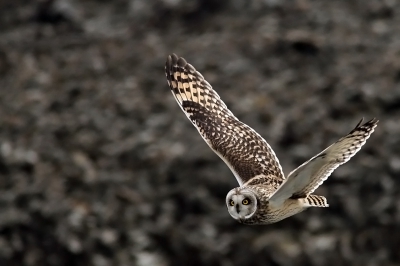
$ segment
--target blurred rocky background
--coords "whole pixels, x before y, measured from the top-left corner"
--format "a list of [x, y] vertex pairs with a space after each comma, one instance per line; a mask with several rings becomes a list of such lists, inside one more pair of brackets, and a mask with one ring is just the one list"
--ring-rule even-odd
[[[119, 265], [150, 266], [325, 265], [400, 265], [400, 2], [393, 0], [378, 1], [258, 0], [241, 1], [183, 0], [57, 0], [53, 1], [1, 0], [0, 5], [0, 266]], [[381, 119], [377, 129], [362, 150], [350, 162], [338, 169], [317, 192], [327, 197], [331, 208], [309, 210], [276, 224], [265, 226], [247, 226], [239, 224], [230, 217], [225, 206], [225, 194], [237, 184], [229, 169], [207, 146], [181, 111], [170, 93], [164, 74], [164, 63], [167, 55], [174, 52], [184, 57], [200, 71], [218, 92], [237, 117], [257, 130], [272, 146], [280, 159], [286, 174], [351, 130], [362, 117]]]

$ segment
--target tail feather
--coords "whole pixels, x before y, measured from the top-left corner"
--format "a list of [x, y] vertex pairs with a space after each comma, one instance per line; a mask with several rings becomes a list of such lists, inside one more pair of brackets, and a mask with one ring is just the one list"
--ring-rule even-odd
[[317, 195], [310, 195], [305, 198], [304, 197], [304, 201], [305, 207], [329, 207], [329, 203], [328, 205], [327, 200], [325, 197]]

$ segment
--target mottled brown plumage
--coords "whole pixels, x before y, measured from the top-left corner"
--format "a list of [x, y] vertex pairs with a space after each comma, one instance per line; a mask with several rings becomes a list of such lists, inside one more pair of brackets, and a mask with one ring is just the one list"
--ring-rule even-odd
[[361, 147], [373, 132], [378, 120], [374, 119], [362, 125], [361, 121], [350, 133], [290, 173], [286, 181], [278, 159], [269, 144], [256, 132], [251, 128], [237, 119], [227, 107], [210, 85], [198, 71], [184, 60], [173, 54], [168, 56], [165, 68], [168, 83], [176, 100], [186, 115], [212, 150], [223, 159], [235, 176], [240, 186], [232, 190], [228, 193], [226, 201], [229, 212], [234, 219], [246, 224], [266, 224], [279, 221], [310, 207], [328, 207], [327, 200], [322, 196], [310, 195], [338, 166], [348, 161]]
[[192, 122], [208, 145], [226, 162], [233, 172], [239, 183], [241, 185], [253, 177], [259, 175], [268, 175], [273, 176], [279, 184], [284, 180], [284, 176], [278, 160], [270, 146], [259, 134], [236, 118], [200, 73], [196, 71], [194, 67], [187, 63], [183, 58], [179, 58], [174, 54], [168, 57], [166, 65], [166, 74], [168, 82], [175, 98], [188, 118]]

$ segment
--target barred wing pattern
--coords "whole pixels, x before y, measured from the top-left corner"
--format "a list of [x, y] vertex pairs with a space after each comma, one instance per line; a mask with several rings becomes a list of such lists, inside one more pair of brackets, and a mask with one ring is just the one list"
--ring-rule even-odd
[[291, 197], [294, 198], [301, 198], [306, 197], [312, 193], [316, 189], [327, 179], [336, 168], [350, 160], [362, 147], [373, 132], [378, 123], [378, 119], [373, 119], [362, 125], [362, 119], [350, 133], [333, 144], [320, 153], [309, 160], [290, 173], [285, 181], [270, 198], [270, 201], [279, 202]]
[[227, 107], [210, 85], [196, 69], [182, 58], [178, 58], [174, 53], [167, 58], [165, 70], [168, 83], [175, 98], [183, 111], [212, 150], [226, 163], [233, 173], [239, 184], [241, 186], [253, 177], [263, 175], [267, 177], [267, 183], [272, 185], [276, 188], [283, 182], [284, 178], [283, 172], [275, 154], [267, 142], [257, 133], [251, 128], [237, 119]]

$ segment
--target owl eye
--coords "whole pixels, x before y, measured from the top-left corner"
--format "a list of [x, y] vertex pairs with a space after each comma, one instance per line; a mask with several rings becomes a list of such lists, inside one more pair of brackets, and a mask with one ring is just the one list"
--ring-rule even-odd
[[251, 202], [247, 199], [244, 199], [242, 202], [243, 205], [247, 205]]
[[232, 200], [230, 200], [229, 204], [232, 206], [234, 206], [234, 201]]

